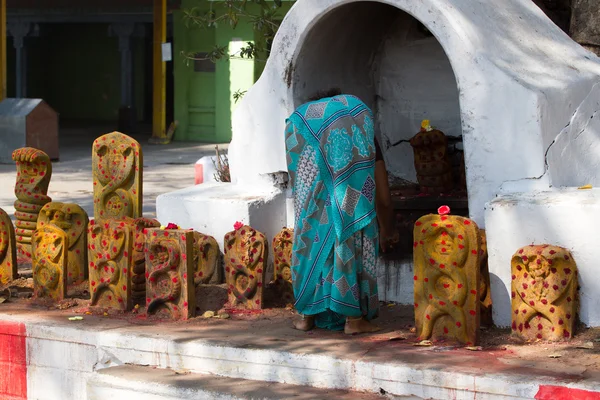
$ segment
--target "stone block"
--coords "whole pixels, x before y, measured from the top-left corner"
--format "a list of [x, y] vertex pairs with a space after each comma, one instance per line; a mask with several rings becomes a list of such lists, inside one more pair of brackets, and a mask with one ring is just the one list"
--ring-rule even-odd
[[290, 303], [294, 303], [294, 296], [292, 282], [291, 264], [293, 243], [293, 237], [294, 231], [288, 228], [284, 228], [279, 234], [274, 237], [273, 241], [274, 275], [273, 279], [276, 283], [278, 287], [280, 295], [285, 302]]
[[161, 314], [173, 319], [187, 319], [195, 316], [195, 292], [193, 254], [194, 239], [192, 230], [172, 230], [150, 229], [148, 236], [146, 263], [147, 273], [146, 301], [148, 314]]
[[492, 303], [490, 277], [488, 264], [487, 241], [485, 230], [481, 229], [479, 230], [480, 240], [480, 269], [479, 292], [481, 320], [481, 326], [493, 326], [492, 307]]
[[421, 218], [415, 223], [414, 234], [414, 283], [415, 313], [417, 334], [420, 339], [439, 339], [456, 340], [461, 343], [473, 345], [478, 342], [480, 322], [480, 302], [478, 289], [480, 281], [480, 238], [477, 225], [472, 221], [463, 217], [439, 215], [428, 215]]
[[405, 305], [414, 305], [414, 283], [413, 279], [414, 273], [413, 263], [414, 261], [411, 253], [409, 258], [404, 258], [397, 260], [392, 260], [381, 257], [377, 259], [377, 276], [379, 296], [380, 301], [393, 302]]
[[18, 269], [16, 251], [16, 240], [14, 227], [10, 218], [4, 210], [0, 209], [0, 284], [5, 284], [18, 277]]
[[183, 228], [190, 228], [202, 233], [213, 237], [217, 240], [222, 252], [225, 252], [223, 239], [235, 222], [239, 221], [254, 228], [263, 233], [268, 237], [274, 237], [286, 223], [287, 215], [285, 194], [272, 187], [267, 188], [247, 186], [228, 183], [204, 183], [204, 184], [168, 193], [158, 196], [156, 202], [157, 218], [163, 226], [173, 222]]
[[68, 254], [67, 283], [68, 285], [81, 283], [88, 278], [87, 249], [87, 234], [89, 219], [87, 213], [79, 206], [75, 204], [68, 204], [57, 202], [50, 202], [43, 207], [39, 215], [37, 223], [38, 228], [49, 225], [54, 226], [64, 231], [68, 241]]
[[31, 245], [33, 232], [37, 227], [37, 220], [42, 207], [52, 200], [47, 194], [52, 172], [52, 165], [49, 156], [41, 150], [29, 147], [14, 150], [12, 157], [16, 163], [17, 171], [17, 178], [15, 188], [15, 195], [17, 199], [14, 204], [15, 209], [17, 250], [20, 255], [31, 259], [32, 250]]
[[92, 169], [94, 189], [94, 219], [116, 218], [117, 219], [125, 217], [138, 218], [142, 216], [142, 190], [143, 156], [139, 143], [132, 138], [119, 132], [112, 132], [96, 139], [93, 144], [92, 155]]
[[130, 268], [132, 264], [132, 259], [134, 243], [135, 226], [128, 220], [105, 219], [91, 221], [88, 231], [88, 244], [89, 276], [91, 299], [90, 306], [116, 309], [126, 311], [132, 308]]
[[32, 239], [32, 264], [34, 288], [34, 296], [38, 298], [50, 298], [55, 301], [61, 301], [66, 297], [67, 291], [68, 246], [68, 240], [67, 236], [63, 230], [53, 225], [46, 225], [34, 231]]
[[225, 235], [225, 269], [226, 281], [228, 286], [229, 300], [232, 305], [242, 304], [249, 309], [263, 309], [263, 291], [265, 280], [266, 261], [268, 257], [268, 242], [263, 234], [248, 226], [242, 226]]
[[512, 332], [525, 339], [532, 340], [540, 339], [555, 341], [572, 338], [575, 326], [578, 300], [577, 266], [570, 252], [566, 249], [560, 247], [547, 245], [531, 245], [519, 249], [513, 256], [511, 264], [512, 274]]
[[221, 261], [221, 253], [218, 244], [214, 237], [193, 231], [193, 238], [194, 242], [193, 251], [194, 279], [195, 285], [204, 284], [221, 284], [223, 281], [223, 269]]
[[148, 228], [160, 228], [160, 223], [154, 219], [142, 218], [132, 219], [126, 218], [135, 228], [135, 235], [132, 260], [133, 264], [130, 270], [131, 285], [131, 295], [133, 304], [144, 305], [146, 297], [146, 249], [146, 245], [148, 237]]

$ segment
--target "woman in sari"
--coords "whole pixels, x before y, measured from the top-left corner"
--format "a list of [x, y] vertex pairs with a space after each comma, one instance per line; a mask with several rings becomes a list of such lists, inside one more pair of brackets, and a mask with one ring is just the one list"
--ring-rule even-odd
[[309, 330], [315, 327], [344, 331], [348, 334], [374, 332], [380, 329], [369, 321], [378, 316], [379, 304], [376, 270], [380, 241], [379, 230], [384, 238], [380, 243], [385, 250], [393, 241], [391, 224], [392, 218], [390, 195], [385, 168], [374, 133], [374, 119], [371, 110], [359, 99], [350, 95], [339, 95], [337, 90], [299, 107], [286, 122], [286, 148], [288, 168], [294, 195], [295, 223], [291, 270], [297, 310], [303, 317], [293, 325], [296, 329]]

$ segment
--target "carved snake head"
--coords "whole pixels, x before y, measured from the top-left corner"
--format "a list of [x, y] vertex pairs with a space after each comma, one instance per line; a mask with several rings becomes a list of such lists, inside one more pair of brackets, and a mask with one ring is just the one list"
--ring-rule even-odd
[[124, 134], [118, 132], [114, 132], [100, 137], [93, 143], [93, 159], [92, 164], [94, 177], [102, 187], [111, 184], [113, 189], [120, 186], [127, 181], [130, 176], [135, 173], [135, 168], [139, 163], [139, 145], [136, 141]]
[[64, 231], [67, 235], [70, 245], [75, 244], [86, 230], [89, 221], [87, 213], [79, 206], [75, 204], [68, 204], [57, 202], [50, 202], [44, 206], [40, 212], [38, 219], [38, 226], [54, 225]]

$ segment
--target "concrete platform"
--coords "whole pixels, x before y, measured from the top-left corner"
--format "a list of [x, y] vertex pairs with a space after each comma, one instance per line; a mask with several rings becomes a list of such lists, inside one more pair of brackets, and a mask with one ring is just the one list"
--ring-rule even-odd
[[[112, 382], [110, 368], [128, 365], [148, 366], [200, 374], [209, 374], [227, 378], [307, 386], [330, 390], [350, 390], [427, 399], [600, 399], [600, 360], [598, 347], [578, 350], [575, 346], [600, 334], [596, 331], [583, 333], [584, 338], [567, 344], [541, 344], [533, 346], [506, 345], [507, 332], [489, 330], [482, 351], [470, 351], [443, 343], [430, 347], [415, 347], [416, 337], [410, 331], [412, 308], [383, 306], [379, 324], [385, 329], [377, 334], [349, 337], [342, 333], [317, 330], [306, 333], [291, 329], [292, 311], [268, 310], [262, 313], [232, 313], [232, 319], [195, 319], [184, 322], [163, 322], [148, 319], [142, 315], [118, 315], [114, 318], [84, 314], [86, 308], [74, 308], [67, 310], [43, 309], [28, 302], [0, 304], [0, 398], [49, 400], [54, 399], [87, 400], [89, 387], [104, 382]], [[131, 381], [131, 387], [140, 387], [140, 377]], [[121, 376], [114, 390], [126, 386]], [[68, 321], [74, 315], [84, 316], [82, 321]], [[163, 387], [165, 396], [175, 393]]]
[[310, 387], [241, 379], [224, 378], [212, 375], [202, 374], [195, 374], [185, 371], [128, 365], [117, 367], [107, 368], [99, 371], [87, 382], [87, 400], [125, 399], [130, 400], [175, 400], [186, 399], [253, 400], [296, 399], [300, 400], [333, 398], [341, 400], [382, 400], [390, 397], [374, 394], [369, 394], [344, 390], [333, 390]]
[[257, 187], [240, 185], [229, 183], [206, 183], [201, 185], [193, 186], [159, 195], [156, 200], [157, 219], [165, 225], [170, 222], [175, 223], [185, 228], [192, 228], [197, 231], [213, 236], [217, 240], [223, 252], [224, 235], [233, 230], [234, 224], [238, 221], [251, 226], [255, 229], [265, 234], [270, 242], [287, 224], [286, 194], [273, 187]]

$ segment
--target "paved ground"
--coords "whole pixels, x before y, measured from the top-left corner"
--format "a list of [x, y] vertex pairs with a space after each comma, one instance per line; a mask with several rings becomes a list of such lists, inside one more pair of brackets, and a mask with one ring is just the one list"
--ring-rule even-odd
[[[194, 164], [201, 157], [214, 154], [214, 144], [206, 144], [175, 142], [168, 145], [151, 145], [147, 143], [148, 133], [134, 136], [141, 144], [144, 156], [144, 203], [143, 208], [144, 216], [155, 216], [155, 201], [157, 196], [163, 193], [194, 185]], [[53, 173], [48, 194], [55, 201], [77, 203], [87, 211], [91, 218], [93, 217], [93, 193], [91, 166], [91, 150], [93, 141], [97, 137], [115, 130], [108, 127], [97, 126], [85, 129], [64, 127], [60, 133], [60, 161], [53, 163]], [[14, 188], [16, 177], [16, 166], [12, 164], [0, 165], [0, 207], [10, 215], [14, 214]], [[227, 149], [227, 145], [219, 145], [219, 148]]]

